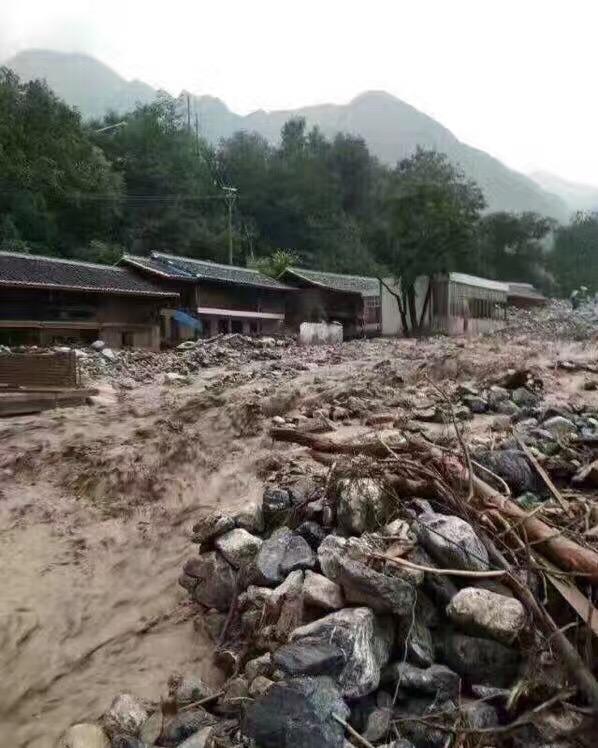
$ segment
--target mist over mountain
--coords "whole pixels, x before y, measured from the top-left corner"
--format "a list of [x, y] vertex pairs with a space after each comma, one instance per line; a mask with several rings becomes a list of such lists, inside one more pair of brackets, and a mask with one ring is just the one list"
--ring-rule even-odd
[[[509, 168], [485, 152], [462, 143], [443, 125], [401, 100], [385, 92], [372, 91], [361, 94], [345, 105], [328, 104], [269, 112], [260, 110], [244, 116], [232, 112], [220, 99], [210, 96], [190, 96], [193, 115], [197, 114], [200, 132], [208, 141], [215, 143], [239, 130], [256, 131], [273, 143], [277, 142], [282, 125], [293, 116], [305, 117], [309, 126], [318, 126], [326, 136], [332, 137], [339, 131], [363, 137], [373, 154], [389, 165], [413, 153], [418, 145], [443, 152], [484, 190], [490, 210], [533, 211], [565, 221], [571, 211], [571, 205], [561, 192], [551, 194], [554, 189]], [[106, 65], [87, 55], [62, 53], [43, 50], [28, 50], [20, 53], [6, 62], [23, 80], [45, 79], [54, 92], [72, 106], [77, 107], [85, 118], [100, 117], [109, 110], [123, 113], [154, 99], [158, 91], [140, 81], [127, 81]]]
[[541, 187], [560, 197], [568, 206], [571, 211], [598, 211], [598, 187], [569, 181], [549, 172], [538, 171], [530, 174], [531, 178]]

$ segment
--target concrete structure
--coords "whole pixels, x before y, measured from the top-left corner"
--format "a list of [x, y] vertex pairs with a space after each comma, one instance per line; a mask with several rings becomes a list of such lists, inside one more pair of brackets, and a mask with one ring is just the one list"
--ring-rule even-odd
[[158, 349], [160, 342], [160, 309], [170, 306], [176, 307], [178, 298], [175, 291], [162, 289], [124, 268], [50, 257], [0, 251], [0, 342], [11, 345], [34, 344], [45, 346], [64, 343], [87, 344], [101, 337], [109, 347], [118, 348], [124, 346]]
[[319, 344], [336, 345], [343, 343], [343, 328], [339, 323], [315, 322], [304, 322], [300, 323], [299, 338], [300, 345], [315, 345]]
[[285, 308], [288, 296], [295, 293], [294, 289], [253, 269], [227, 265], [186, 257], [154, 252], [148, 257], [126, 255], [121, 259], [122, 264], [165, 289], [178, 292], [181, 301], [178, 310], [164, 310], [162, 314], [162, 339], [173, 344], [187, 339], [199, 337], [210, 337], [219, 333], [236, 332], [247, 334], [274, 334], [284, 332]]
[[530, 308], [544, 305], [549, 302], [546, 297], [531, 284], [524, 283], [508, 282], [508, 302], [509, 306], [514, 306], [520, 308]]
[[323, 272], [294, 267], [290, 267], [282, 275], [284, 281], [300, 289], [300, 293], [290, 298], [287, 310], [287, 324], [296, 330], [303, 322], [336, 322], [342, 325], [344, 339], [364, 335], [375, 335], [381, 332], [381, 306], [380, 281], [376, 278]]
[[[494, 331], [504, 326], [505, 322], [509, 288], [509, 284], [457, 272], [437, 276], [430, 283], [425, 275], [416, 279], [416, 308], [418, 320], [422, 319], [422, 330], [431, 333], [443, 333], [449, 335], [474, 335]], [[386, 335], [403, 334], [397, 302], [391, 291], [400, 292], [400, 284], [396, 284], [392, 279], [386, 279], [382, 287], [382, 332]]]

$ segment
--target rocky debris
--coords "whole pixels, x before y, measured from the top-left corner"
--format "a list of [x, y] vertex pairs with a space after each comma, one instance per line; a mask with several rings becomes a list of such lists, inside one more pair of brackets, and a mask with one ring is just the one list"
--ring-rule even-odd
[[407, 691], [414, 691], [433, 696], [440, 701], [444, 701], [448, 699], [456, 699], [459, 695], [461, 688], [461, 677], [444, 665], [432, 665], [424, 669], [402, 662], [397, 662], [385, 667], [382, 676], [382, 684], [389, 684]]
[[299, 641], [283, 645], [276, 651], [273, 657], [274, 666], [291, 676], [310, 675], [321, 675], [326, 674], [332, 677], [338, 676], [347, 662], [342, 649], [335, 644], [324, 642], [316, 635], [306, 637]]
[[312, 572], [308, 570], [305, 574], [303, 589], [304, 602], [307, 604], [323, 610], [332, 611], [337, 610], [343, 607], [344, 601], [341, 587], [323, 575]]
[[268, 678], [260, 675], [253, 679], [249, 686], [248, 693], [251, 698], [258, 699], [265, 695], [274, 682]]
[[168, 684], [169, 696], [175, 700], [178, 706], [185, 706], [208, 697], [212, 694], [211, 688], [202, 680], [196, 676], [183, 676], [177, 673], [172, 675], [169, 679]]
[[452, 599], [447, 607], [447, 614], [452, 621], [462, 627], [470, 627], [478, 633], [485, 635], [507, 644], [511, 644], [524, 627], [526, 618], [523, 606], [519, 601], [512, 597], [507, 597], [481, 588], [467, 587], [459, 591]]
[[[532, 468], [527, 458], [523, 452], [513, 449], [498, 449], [500, 450], [475, 452], [475, 460], [496, 474], [505, 481], [515, 495], [528, 491], [538, 491], [541, 487], [538, 477]], [[491, 477], [478, 470], [478, 476], [500, 489], [500, 485], [496, 484]]]
[[[336, 679], [343, 695], [349, 698], [356, 698], [371, 693], [378, 687], [381, 669], [389, 659], [394, 637], [394, 627], [391, 619], [376, 616], [370, 608], [345, 608], [294, 630], [291, 635], [292, 642], [303, 644], [306, 650], [312, 649], [317, 642], [324, 647], [336, 647], [342, 654], [344, 664]], [[326, 674], [326, 670], [321, 670], [322, 674]]]
[[441, 641], [441, 650], [443, 659], [447, 666], [471, 683], [504, 687], [511, 684], [517, 673], [521, 659], [519, 654], [516, 650], [491, 640], [448, 631]]
[[265, 695], [248, 707], [243, 723], [243, 731], [262, 748], [343, 748], [345, 731], [343, 726], [334, 719], [333, 715], [345, 720], [349, 717], [349, 710], [333, 680], [327, 677], [311, 678], [294, 678], [272, 686]]
[[299, 525], [296, 529], [297, 534], [304, 538], [308, 543], [312, 549], [316, 552], [320, 544], [327, 534], [323, 527], [319, 524], [317, 522], [308, 520]]
[[247, 530], [240, 528], [235, 528], [222, 535], [218, 536], [214, 544], [217, 549], [231, 566], [238, 569], [252, 561], [261, 548], [263, 542], [260, 538], [250, 534]]
[[543, 421], [542, 428], [557, 437], [562, 437], [569, 436], [577, 432], [577, 426], [569, 419], [560, 415], [556, 415]]
[[102, 719], [103, 726], [106, 732], [110, 735], [114, 735], [122, 733], [137, 736], [148, 716], [147, 711], [140, 701], [133, 695], [124, 693], [115, 697], [108, 710], [104, 715]]
[[264, 491], [262, 503], [262, 510], [265, 524], [269, 527], [273, 527], [286, 520], [286, 515], [293, 505], [293, 499], [288, 490], [271, 486], [267, 486]]
[[448, 515], [424, 513], [418, 516], [416, 527], [418, 539], [424, 547], [437, 562], [446, 568], [454, 568], [473, 571], [485, 571], [490, 568], [487, 550], [477, 536], [469, 523], [459, 517]]
[[104, 731], [99, 725], [84, 723], [74, 725], [67, 730], [59, 740], [57, 748], [110, 748], [110, 742]]
[[314, 553], [304, 538], [296, 534], [286, 527], [282, 527], [275, 531], [262, 545], [255, 559], [255, 566], [261, 584], [272, 586], [279, 584], [290, 572], [300, 569], [311, 569], [315, 566], [316, 558]]
[[383, 491], [377, 482], [368, 478], [361, 479], [344, 479], [339, 482], [337, 487], [338, 495], [337, 518], [339, 528], [345, 533], [351, 535], [360, 535], [367, 530], [372, 529], [380, 524], [379, 520], [383, 515], [384, 508], [383, 501]]
[[179, 580], [182, 585], [188, 589], [188, 580], [195, 580], [192, 590], [192, 594], [195, 601], [218, 611], [227, 611], [229, 607], [235, 591], [235, 571], [219, 553], [213, 551], [201, 555], [188, 561], [183, 568], [184, 576]]
[[479, 396], [475, 395], [464, 395], [462, 399], [463, 401], [471, 411], [472, 413], [479, 414], [485, 413], [489, 407], [487, 400]]
[[179, 746], [183, 741], [192, 736], [199, 731], [217, 724], [218, 719], [200, 706], [184, 711], [179, 711], [171, 720], [167, 721], [160, 736], [160, 745], [166, 748], [173, 746]]
[[205, 516], [193, 526], [193, 542], [200, 543], [206, 543], [231, 530], [235, 527], [235, 520], [231, 516], [217, 512]]

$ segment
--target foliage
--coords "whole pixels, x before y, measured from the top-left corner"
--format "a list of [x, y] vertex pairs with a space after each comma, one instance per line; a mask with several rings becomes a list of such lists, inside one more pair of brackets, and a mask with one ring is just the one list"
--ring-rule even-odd
[[560, 227], [556, 230], [553, 250], [549, 258], [549, 266], [557, 279], [559, 291], [564, 295], [569, 295], [571, 291], [583, 285], [587, 287], [592, 295], [598, 290], [598, 213], [593, 212], [587, 213], [579, 212], [573, 218], [569, 225]]
[[293, 250], [277, 249], [270, 256], [264, 257], [259, 259], [252, 264], [264, 274], [276, 279], [280, 278], [288, 267], [299, 264], [299, 256]]

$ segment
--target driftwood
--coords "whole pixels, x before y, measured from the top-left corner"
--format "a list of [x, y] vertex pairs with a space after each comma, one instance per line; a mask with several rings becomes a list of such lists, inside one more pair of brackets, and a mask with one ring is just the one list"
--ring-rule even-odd
[[[313, 451], [326, 454], [340, 454], [353, 455], [362, 454], [374, 457], [388, 457], [388, 448], [378, 441], [364, 442], [340, 442], [329, 438], [298, 431], [297, 429], [281, 427], [270, 429], [271, 438], [308, 447]], [[393, 449], [398, 451], [405, 450], [406, 446], [397, 447], [393, 445]]]

